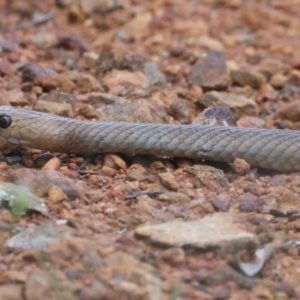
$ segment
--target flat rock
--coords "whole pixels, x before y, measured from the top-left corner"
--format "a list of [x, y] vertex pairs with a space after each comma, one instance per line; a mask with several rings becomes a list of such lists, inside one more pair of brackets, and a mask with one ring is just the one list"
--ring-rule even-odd
[[111, 91], [114, 91], [121, 86], [131, 87], [146, 88], [148, 85], [147, 80], [145, 76], [142, 72], [132, 72], [125, 70], [118, 70], [114, 69], [106, 74], [102, 80], [102, 82], [103, 86]]
[[185, 168], [185, 170], [189, 175], [189, 176], [198, 180], [200, 184], [200, 186], [205, 184], [208, 181], [215, 180], [220, 186], [224, 187], [226, 186], [228, 182], [225, 175], [223, 171], [217, 168], [215, 168], [211, 166], [195, 164], [196, 165], [189, 166]]
[[163, 172], [165, 173], [160, 173], [159, 176], [160, 183], [166, 188], [169, 190], [173, 191], [177, 191], [180, 187], [180, 185], [175, 176], [170, 172]]
[[224, 89], [229, 85], [230, 81], [230, 77], [228, 73], [226, 64], [223, 53], [218, 51], [207, 51], [200, 60], [198, 60], [196, 64], [192, 67], [189, 77], [190, 82], [201, 87], [205, 90], [215, 90], [215, 89], [219, 90]]
[[225, 107], [221, 106], [223, 107], [214, 107], [208, 108], [203, 111], [193, 120], [193, 124], [206, 125], [230, 126], [236, 126], [236, 119], [229, 107]]
[[147, 79], [148, 84], [149, 86], [153, 86], [162, 85], [166, 83], [166, 77], [160, 70], [156, 64], [149, 62], [145, 62], [143, 65], [142, 71]]
[[132, 101], [125, 100], [120, 98], [119, 100], [112, 104], [106, 106], [102, 108], [97, 109], [98, 117], [99, 115], [99, 120], [104, 121], [128, 122], [149, 123], [167, 123], [167, 120], [163, 113], [155, 109], [148, 101], [144, 99], [140, 99]]
[[300, 114], [299, 116], [300, 110], [300, 100], [296, 100], [290, 103], [284, 104], [277, 110], [275, 114], [275, 118], [278, 118], [291, 121], [292, 122], [299, 122], [300, 120]]
[[274, 75], [279, 73], [283, 74], [287, 74], [291, 70], [291, 66], [283, 61], [272, 58], [264, 58], [266, 59], [261, 60], [260, 64], [257, 67], [258, 71], [262, 73], [267, 77], [265, 78], [269, 78]]
[[243, 216], [232, 213], [214, 213], [216, 214], [205, 216], [204, 218], [194, 221], [187, 222], [181, 221], [172, 221], [157, 225], [144, 225], [137, 228], [135, 232], [137, 236], [147, 238], [153, 243], [169, 247], [179, 247], [188, 246], [201, 249], [220, 248], [233, 253], [241, 249], [245, 249], [251, 246], [257, 245], [257, 236], [253, 234], [241, 229], [237, 222], [243, 223]]
[[76, 70], [71, 70], [73, 71], [68, 71], [61, 74], [70, 80], [76, 85], [76, 89], [78, 93], [83, 94], [93, 92], [103, 91], [103, 89], [99, 81], [93, 76], [89, 74], [83, 73]]
[[50, 77], [58, 74], [57, 73], [57, 72], [52, 69], [48, 68], [41, 67], [35, 64], [29, 64], [25, 66], [22, 71], [22, 78], [23, 82], [33, 82], [38, 79]]
[[250, 86], [255, 89], [260, 89], [266, 81], [264, 76], [260, 73], [255, 71], [243, 70], [232, 70], [231, 73], [231, 78], [233, 82], [241, 86]]
[[258, 108], [256, 102], [251, 99], [241, 95], [237, 95], [224, 92], [220, 92], [212, 91], [213, 92], [208, 92], [201, 96], [198, 101], [201, 104], [206, 107], [215, 107], [222, 106], [229, 107], [235, 115], [238, 120], [241, 117], [246, 115], [251, 116], [257, 116], [258, 112]]
[[57, 74], [52, 76], [44, 77], [40, 77], [36, 78], [35, 83], [36, 85], [41, 87], [46, 91], [57, 90], [61, 92], [70, 93], [75, 89], [76, 85], [73, 81], [72, 81], [64, 74]]
[[175, 98], [171, 103], [167, 110], [168, 115], [172, 116], [175, 120], [177, 120], [182, 124], [190, 124], [192, 120], [192, 116], [191, 112], [189, 108], [190, 102], [184, 99], [177, 99]]
[[6, 241], [5, 245], [10, 248], [33, 249], [46, 250], [49, 245], [57, 241], [61, 238], [65, 237], [70, 237], [70, 234], [64, 232], [60, 229], [50, 224], [45, 224], [30, 228], [18, 233]]
[[47, 101], [40, 99], [36, 101], [34, 108], [35, 111], [50, 113], [61, 116], [66, 117], [74, 117], [74, 112], [71, 104], [67, 103], [59, 103]]
[[157, 197], [159, 201], [163, 201], [169, 203], [187, 203], [191, 201], [191, 198], [184, 194], [179, 192], [166, 192], [161, 194]]
[[[14, 105], [18, 105], [23, 106], [28, 105], [28, 101], [25, 96], [24, 92], [20, 90], [9, 90], [7, 91], [3, 91], [0, 93], [0, 97], [6, 99], [8, 99], [9, 104]], [[4, 102], [2, 101], [1, 101], [2, 103]]]

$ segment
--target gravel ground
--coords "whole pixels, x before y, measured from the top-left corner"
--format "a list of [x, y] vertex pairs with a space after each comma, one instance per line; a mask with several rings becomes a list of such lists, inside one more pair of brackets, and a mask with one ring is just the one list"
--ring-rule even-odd
[[[18, 148], [2, 144], [0, 158], [0, 300], [79, 300], [148, 299], [152, 300], [201, 299], [300, 299], [300, 211], [299, 207], [300, 177], [298, 173], [283, 173], [252, 168], [245, 160], [237, 159], [231, 164], [186, 159], [110, 153], [90, 157], [45, 152], [35, 149]], [[288, 129], [300, 130], [300, 0], [266, 0], [155, 0], [151, 1], [133, 0], [0, 0], [0, 105], [10, 105], [82, 120], [185, 124], [195, 123], [228, 126]]]

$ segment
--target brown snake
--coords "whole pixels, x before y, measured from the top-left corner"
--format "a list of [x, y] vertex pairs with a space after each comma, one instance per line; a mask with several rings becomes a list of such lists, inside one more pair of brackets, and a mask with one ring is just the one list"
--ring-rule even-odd
[[284, 171], [300, 171], [300, 132], [289, 130], [280, 130], [241, 128], [220, 126], [150, 124], [136, 123], [100, 122], [81, 121], [74, 119], [65, 118], [54, 115], [27, 110], [15, 109], [8, 106], [0, 106], [0, 139], [8, 142], [38, 149], [66, 153], [86, 154], [109, 153], [147, 154], [171, 157], [186, 157], [195, 159], [227, 162], [231, 163], [236, 158], [244, 158], [251, 166]]

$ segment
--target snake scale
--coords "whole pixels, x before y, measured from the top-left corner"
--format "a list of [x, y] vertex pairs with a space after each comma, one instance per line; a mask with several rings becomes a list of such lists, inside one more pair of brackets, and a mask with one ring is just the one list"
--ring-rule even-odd
[[65, 153], [87, 154], [108, 153], [146, 154], [170, 157], [184, 157], [199, 160], [206, 160], [226, 162], [231, 163], [237, 158], [245, 159], [252, 167], [266, 168], [282, 171], [300, 171], [300, 131], [287, 130], [244, 128], [221, 126], [156, 124], [109, 122], [98, 122], [82, 121], [34, 111], [14, 108], [9, 106], [0, 106], [0, 139], [10, 143], [43, 150]]

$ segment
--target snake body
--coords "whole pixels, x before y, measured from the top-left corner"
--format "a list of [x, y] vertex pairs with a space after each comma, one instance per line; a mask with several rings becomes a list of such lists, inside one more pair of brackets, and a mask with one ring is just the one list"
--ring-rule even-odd
[[9, 106], [0, 106], [0, 116], [7, 116], [11, 118], [9, 127], [0, 129], [0, 139], [11, 143], [43, 150], [65, 153], [88, 154], [109, 153], [149, 154], [170, 157], [184, 157], [202, 160], [218, 161], [231, 163], [237, 158], [245, 159], [251, 166], [284, 171], [300, 171], [300, 132], [289, 130], [278, 130], [216, 126], [190, 125], [152, 124], [111, 122], [96, 122], [82, 121], [29, 110], [15, 109]]

